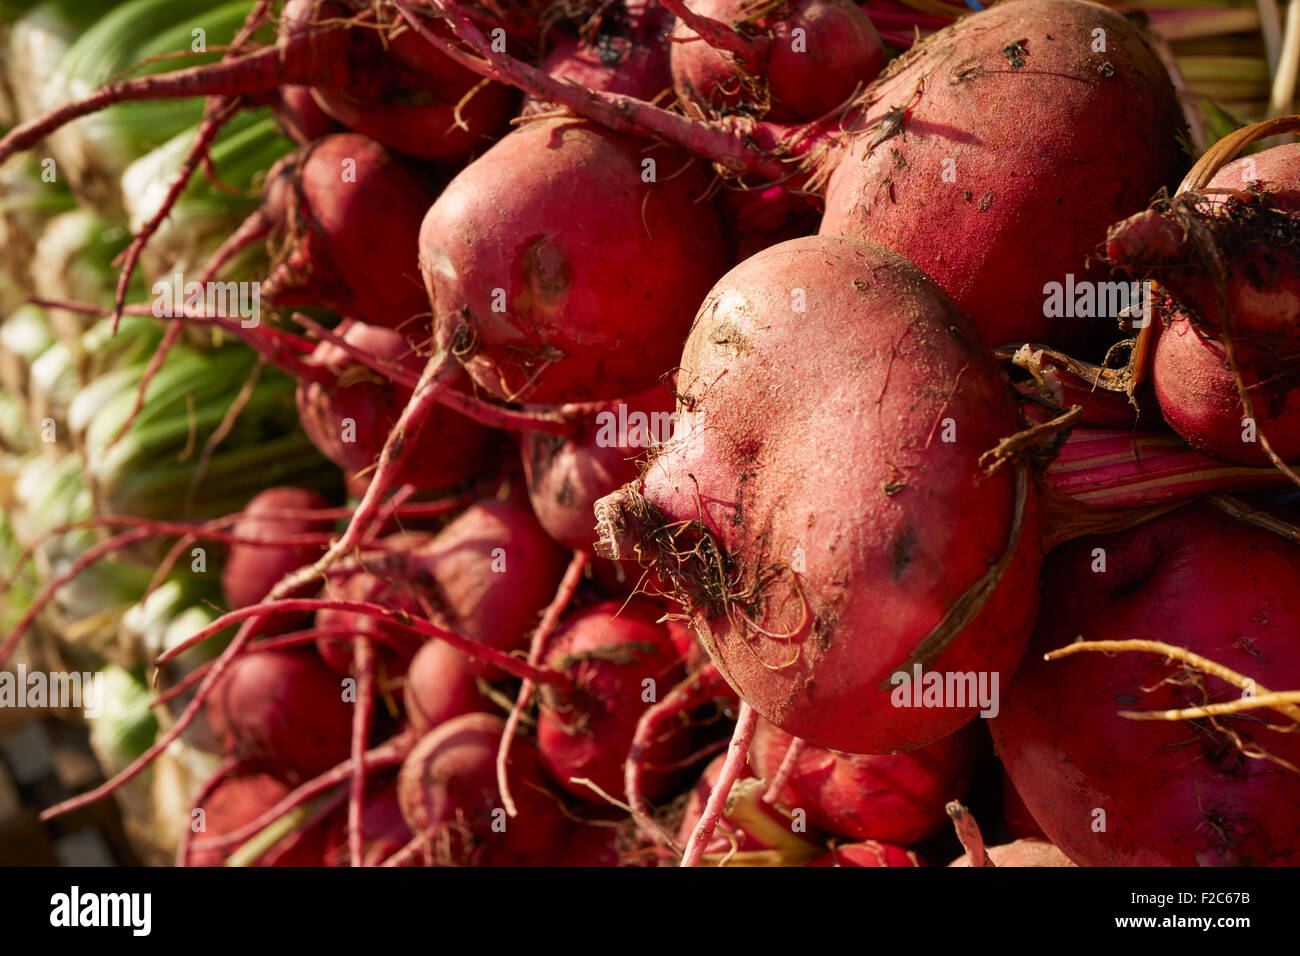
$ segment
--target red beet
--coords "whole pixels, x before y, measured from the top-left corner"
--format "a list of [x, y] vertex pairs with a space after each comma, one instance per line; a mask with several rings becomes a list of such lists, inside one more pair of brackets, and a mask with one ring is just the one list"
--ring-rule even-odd
[[[199, 809], [204, 810], [203, 829], [195, 832], [194, 842], [215, 839], [240, 829], [280, 802], [289, 792], [289, 786], [267, 774], [248, 774], [229, 778], [219, 784]], [[253, 865], [261, 866], [314, 867], [322, 865], [325, 853], [325, 837], [319, 825], [293, 834], [279, 841], [257, 859]], [[211, 850], [190, 850], [186, 865], [204, 867], [223, 866], [229, 851]]]
[[[587, 778], [615, 798], [623, 794], [623, 766], [643, 710], [673, 687], [684, 676], [682, 664], [666, 626], [656, 623], [663, 613], [659, 606], [635, 597], [626, 603], [607, 602], [578, 611], [564, 619], [549, 643], [545, 665], [572, 674], [576, 687], [566, 691], [552, 686], [543, 688], [537, 731], [538, 748], [547, 772], [571, 793], [589, 802], [602, 803], [602, 799], [586, 786], [572, 782], [572, 778]], [[678, 733], [659, 741], [646, 752], [645, 793], [651, 800], [664, 793], [677, 776], [668, 766], [689, 752], [689, 735]]]
[[[999, 754], [1017, 791], [1048, 838], [1079, 865], [1142, 866], [1289, 865], [1300, 863], [1300, 835], [1294, 825], [1294, 808], [1300, 800], [1300, 777], [1259, 752], [1300, 765], [1300, 737], [1268, 729], [1289, 720], [1263, 709], [1189, 720], [1140, 721], [1123, 718], [1118, 712], [1180, 709], [1243, 696], [1240, 689], [1155, 653], [1076, 653], [1063, 660], [1044, 661], [1043, 654], [1077, 640], [1165, 640], [1255, 680], [1258, 692], [1300, 687], [1300, 552], [1291, 541], [1233, 519], [1206, 505], [1193, 505], [1114, 536], [1082, 538], [1055, 551], [1044, 565], [1044, 616], [991, 728]], [[1106, 564], [1099, 572], [1097, 549], [1102, 549]]]
[[577, 119], [553, 119], [528, 123], [509, 134], [454, 178], [428, 212], [420, 233], [420, 265], [433, 309], [437, 345], [458, 357], [478, 386], [506, 401], [548, 402], [613, 399], [649, 389], [675, 362], [695, 307], [724, 266], [721, 230], [715, 208], [701, 197], [708, 180], [701, 163], [636, 138], [612, 134]]
[[[321, 628], [350, 628], [357, 637], [374, 637], [382, 676], [390, 678], [404, 674], [422, 643], [422, 638], [408, 630], [369, 615], [334, 609], [318, 611], [316, 624]], [[341, 600], [376, 603], [393, 610], [402, 610], [416, 617], [424, 617], [425, 589], [399, 576], [373, 574], [362, 570], [328, 586], [324, 595]], [[346, 675], [353, 674], [355, 639], [323, 637], [316, 640], [316, 647], [325, 663], [336, 672]], [[381, 544], [402, 553], [417, 552], [431, 542], [432, 536], [420, 533], [404, 533], [383, 538]]]
[[[968, 729], [916, 750], [896, 755], [863, 755], [841, 754], [805, 744], [776, 802], [787, 810], [804, 809], [810, 824], [828, 832], [861, 840], [874, 840], [906, 846], [919, 842], [949, 825], [945, 807], [948, 802], [963, 796], [970, 782], [974, 757], [973, 733]], [[751, 760], [766, 780], [773, 780], [792, 738], [765, 721], [760, 721], [751, 752]]]
[[[1154, 321], [1160, 323], [1152, 376], [1162, 412], [1169, 423], [1192, 445], [1225, 460], [1246, 465], [1267, 465], [1270, 461], [1260, 440], [1261, 432], [1282, 461], [1300, 461], [1300, 256], [1294, 248], [1300, 236], [1300, 145], [1288, 143], [1228, 163], [1211, 178], [1204, 190], [1188, 190], [1112, 227], [1106, 249], [1108, 260], [1139, 278], [1156, 278], [1167, 295], [1156, 298]], [[1233, 359], [1251, 399], [1252, 424], [1247, 417], [1225, 343], [1233, 343]]]
[[353, 703], [345, 701], [342, 680], [314, 654], [304, 650], [248, 652], [232, 664], [205, 701], [209, 722], [223, 752], [243, 760], [278, 779], [293, 782], [312, 778], [349, 757]]
[[821, 746], [846, 752], [885, 753], [922, 746], [955, 731], [978, 711], [969, 679], [942, 706], [899, 706], [898, 698], [916, 699], [915, 667], [950, 684], [949, 675], [1006, 684], [1033, 626], [1038, 558], [1034, 485], [1016, 465], [986, 475], [981, 456], [1019, 428], [1011, 391], [952, 302], [911, 264], [880, 248], [842, 238], [820, 236], [783, 243], [746, 260], [715, 287], [701, 308], [677, 372], [679, 438], [652, 461], [643, 478], [596, 504], [606, 556], [628, 558], [639, 553], [671, 585], [670, 592], [693, 616], [696, 632], [727, 681], [754, 709], [780, 728]]
[[417, 246], [422, 215], [437, 197], [440, 184], [411, 162], [391, 154], [373, 140], [355, 133], [340, 133], [319, 139], [280, 160], [271, 170], [261, 215], [269, 224], [273, 266], [260, 294], [280, 308], [321, 305], [358, 321], [390, 328], [419, 329], [418, 318], [428, 307], [418, 269]]
[[232, 534], [240, 537], [261, 539], [270, 542], [264, 545], [236, 543], [230, 546], [222, 572], [222, 588], [231, 609], [258, 604], [281, 578], [300, 567], [310, 564], [320, 557], [323, 549], [318, 546], [275, 544], [276, 540], [291, 536], [330, 530], [331, 522], [327, 519], [273, 517], [275, 512], [304, 511], [329, 508], [329, 501], [318, 492], [292, 487], [274, 487], [259, 493], [244, 507], [245, 516], [232, 526]]
[[403, 692], [403, 700], [410, 726], [421, 735], [456, 716], [486, 709], [489, 705], [479, 692], [474, 677], [472, 664], [462, 652], [441, 641], [432, 640], [425, 643], [415, 655], [407, 669]]
[[[384, 379], [360, 365], [343, 348], [323, 340], [312, 353], [311, 362], [337, 375], [335, 382], [308, 381], [299, 384], [297, 401], [301, 426], [322, 454], [350, 474], [365, 471], [374, 465], [389, 434], [411, 396], [411, 389]], [[397, 481], [432, 489], [458, 484], [481, 472], [489, 464], [497, 433], [441, 405], [426, 423], [417, 445], [411, 450]], [[426, 364], [401, 332], [355, 322], [340, 333], [345, 342], [379, 360], [392, 362], [417, 375]]]
[[847, 102], [855, 90], [873, 81], [884, 64], [884, 45], [866, 13], [849, 0], [793, 0], [789, 3], [768, 6], [756, 12], [749, 0], [693, 0], [686, 5], [691, 13], [710, 18], [733, 35], [733, 40], [747, 51], [743, 54], [717, 49], [702, 40], [695, 30], [679, 20], [673, 35], [671, 62], [674, 87], [680, 99], [708, 117], [735, 113], [766, 116], [775, 121], [816, 120]]
[[555, 540], [569, 549], [593, 551], [596, 539], [593, 508], [596, 500], [616, 490], [639, 474], [639, 462], [651, 454], [651, 447], [671, 438], [675, 416], [675, 400], [669, 388], [658, 386], [629, 399], [606, 403], [594, 414], [583, 421], [580, 432], [571, 438], [527, 433], [522, 436], [521, 450], [530, 499], [539, 522]]
[[548, 862], [565, 839], [569, 826], [555, 799], [547, 793], [534, 747], [526, 740], [516, 740], [510, 754], [509, 780], [519, 816], [509, 818], [500, 803], [495, 770], [498, 744], [505, 725], [501, 717], [478, 713], [463, 715], [442, 724], [421, 738], [405, 761], [398, 776], [397, 791], [403, 817], [414, 834], [431, 833], [436, 862], [455, 864], [541, 865]]

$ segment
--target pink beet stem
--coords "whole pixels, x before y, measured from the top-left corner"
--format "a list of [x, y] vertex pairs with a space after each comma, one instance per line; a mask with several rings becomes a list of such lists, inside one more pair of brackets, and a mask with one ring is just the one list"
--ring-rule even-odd
[[681, 867], [697, 867], [712, 836], [725, 807], [732, 787], [739, 777], [745, 764], [756, 727], [758, 715], [747, 702], [741, 701], [736, 727], [725, 760], [698, 822], [692, 833], [681, 862]]
[[746, 37], [731, 25], [707, 16], [696, 14], [688, 8], [683, 0], [660, 0], [661, 5], [697, 34], [702, 41], [715, 50], [728, 52], [743, 60], [754, 60], [760, 53], [762, 47], [770, 44], [770, 38]]
[[1046, 473], [1047, 481], [1058, 491], [1091, 508], [1130, 508], [1172, 501], [1188, 501], [1209, 494], [1228, 491], [1283, 489], [1289, 486], [1287, 479], [1273, 468], [1232, 465], [1193, 449], [1174, 434], [1132, 432], [1126, 430], [1075, 428]]
[[352, 726], [352, 770], [348, 806], [348, 839], [350, 866], [362, 867], [364, 841], [363, 818], [365, 787], [365, 753], [370, 731], [370, 717], [373, 698], [374, 656], [370, 640], [361, 636], [354, 644], [354, 669], [357, 683]]
[[[527, 660], [530, 666], [540, 666], [546, 643], [564, 611], [572, 600], [590, 558], [585, 551], [575, 551], [553, 598], [543, 614], [540, 622], [533, 635]], [[517, 809], [509, 790], [507, 767], [510, 748], [526, 703], [534, 690], [534, 683], [526, 678], [522, 683], [502, 734], [496, 761], [497, 780], [503, 805], [510, 817], [517, 817]]]
[[54, 577], [44, 586], [0, 645], [0, 665], [3, 665], [37, 616], [52, 599], [60, 588], [72, 580], [101, 557], [117, 549], [152, 537], [154, 533], [151, 528], [137, 528], [97, 543], [82, 554], [62, 573]]
[[202, 643], [233, 624], [284, 612], [312, 612], [329, 609], [358, 613], [385, 620], [391, 625], [431, 638], [443, 640], [472, 658], [486, 662], [517, 678], [528, 679], [541, 684], [554, 684], [566, 687], [571, 686], [571, 678], [563, 672], [531, 665], [511, 655], [420, 619], [411, 617], [408, 613], [367, 602], [312, 598], [267, 600], [259, 604], [227, 612], [182, 642], [170, 648], [155, 659], [155, 666], [160, 667], [186, 651]]
[[769, 786], [762, 797], [762, 802], [769, 805], [775, 804], [786, 784], [797, 763], [805, 745], [805, 740], [793, 736], [781, 762]]
[[128, 287], [141, 253], [169, 214], [189, 182], [201, 159], [206, 156], [209, 148], [225, 124], [239, 108], [239, 98], [224, 100], [210, 115], [205, 116], [197, 132], [193, 143], [157, 211], [144, 225], [121, 256], [123, 263], [115, 291], [112, 319], [112, 333], [116, 334], [124, 306]]
[[[187, 308], [184, 315], [177, 318], [193, 321], [210, 322], [222, 328], [252, 347], [278, 368], [299, 381], [329, 384], [334, 378], [326, 369], [304, 361], [297, 347], [298, 337], [270, 326], [260, 326], [261, 332], [242, 326], [241, 322], [226, 316], [210, 316], [197, 313]], [[110, 310], [95, 304], [31, 296], [25, 301], [46, 308], [58, 309], [89, 315], [108, 315]], [[123, 315], [153, 316], [152, 304], [137, 304], [124, 307]]]
[[[341, 627], [311, 628], [256, 641], [247, 645], [246, 651], [269, 651], [291, 648], [325, 639], [353, 640], [361, 637], [355, 627]], [[155, 696], [150, 706], [163, 705], [197, 684], [210, 669], [213, 662], [209, 661], [197, 666], [171, 687]], [[386, 635], [367, 635], [373, 640], [400, 652], [405, 649]]]
[[31, 148], [42, 139], [69, 122], [118, 103], [132, 101], [217, 96], [231, 97], [270, 90], [295, 78], [287, 76], [279, 48], [269, 47], [233, 60], [185, 69], [162, 75], [139, 77], [107, 85], [81, 100], [75, 101], [13, 128], [0, 141], [0, 165], [16, 152]]
[[629, 805], [637, 815], [648, 816], [648, 804], [644, 796], [642, 784], [645, 769], [644, 756], [657, 737], [660, 729], [667, 721], [678, 714], [686, 712], [715, 697], [722, 683], [720, 675], [711, 662], [706, 664], [683, 680], [659, 701], [644, 711], [639, 720], [624, 766], [625, 790]]

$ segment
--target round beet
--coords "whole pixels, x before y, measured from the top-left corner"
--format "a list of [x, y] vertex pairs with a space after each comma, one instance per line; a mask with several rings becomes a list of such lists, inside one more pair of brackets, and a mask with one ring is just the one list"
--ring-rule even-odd
[[[285, 783], [269, 775], [253, 773], [229, 778], [217, 786], [199, 808], [203, 811], [202, 828], [195, 831], [194, 842], [213, 840], [242, 828], [279, 803], [291, 790]], [[326, 838], [320, 825], [290, 834], [275, 844], [254, 862], [254, 866], [317, 867], [324, 864]], [[209, 849], [205, 850], [191, 849], [186, 862], [187, 866], [212, 867], [223, 866], [230, 850]]]
[[546, 792], [535, 749], [525, 740], [515, 740], [510, 752], [508, 778], [519, 815], [510, 819], [501, 805], [495, 768], [496, 755], [505, 724], [499, 716], [475, 713], [462, 715], [440, 725], [420, 739], [403, 764], [398, 777], [397, 792], [402, 814], [414, 835], [429, 833], [436, 861], [443, 864], [538, 865], [548, 863], [566, 838], [569, 825], [556, 799]]
[[463, 652], [442, 641], [430, 640], [423, 645], [411, 661], [403, 688], [403, 701], [410, 726], [421, 735], [456, 716], [488, 709], [488, 704], [478, 690], [471, 663]]
[[[975, 754], [973, 727], [918, 749], [898, 755], [866, 755], [842, 754], [805, 744], [776, 802], [788, 811], [804, 809], [809, 823], [832, 834], [905, 846], [917, 843], [949, 825], [945, 804], [964, 795], [970, 782]], [[766, 780], [773, 780], [793, 739], [766, 721], [760, 721], [752, 746], [751, 759]]]
[[1157, 653], [1080, 653], [1048, 662], [1042, 655], [1078, 640], [1150, 640], [1178, 645], [1256, 681], [1260, 690], [1300, 688], [1300, 551], [1293, 542], [1232, 518], [1207, 505], [1194, 504], [1113, 536], [1081, 538], [1056, 550], [1044, 565], [1044, 609], [1035, 637], [990, 729], [1012, 783], [1048, 839], [1079, 865], [1136, 866], [1295, 865], [1300, 862], [1300, 835], [1293, 822], [1300, 799], [1300, 736], [1269, 729], [1288, 720], [1265, 709], [1186, 720], [1132, 720], [1119, 711], [1163, 711], [1241, 699], [1242, 689]]
[[280, 160], [269, 173], [262, 214], [269, 224], [273, 266], [260, 291], [267, 301], [281, 308], [320, 305], [359, 321], [394, 329], [413, 324], [428, 308], [418, 270], [417, 243], [423, 213], [438, 195], [438, 183], [414, 163], [393, 155], [371, 139], [353, 132], [324, 136]]
[[679, 20], [675, 29], [670, 61], [674, 86], [679, 98], [705, 116], [722, 116], [734, 113], [763, 116], [778, 121], [816, 120], [845, 103], [856, 89], [871, 82], [884, 66], [885, 54], [881, 39], [867, 14], [850, 0], [797, 0], [756, 11], [750, 0], [690, 0], [690, 12], [727, 24], [751, 49], [747, 55], [721, 51], [700, 40], [697, 33]]
[[245, 607], [259, 603], [277, 582], [287, 574], [317, 560], [325, 550], [320, 546], [278, 544], [277, 539], [317, 532], [327, 532], [333, 524], [330, 520], [307, 517], [277, 517], [276, 512], [310, 511], [329, 508], [330, 502], [318, 492], [294, 487], [274, 487], [259, 493], [245, 505], [244, 516], [230, 528], [233, 535], [266, 541], [266, 544], [235, 543], [230, 546], [222, 573], [222, 588], [230, 608]]
[[[693, 617], [696, 633], [729, 684], [759, 713], [781, 729], [826, 748], [855, 753], [888, 753], [918, 747], [953, 733], [982, 709], [979, 681], [988, 692], [1007, 683], [1034, 625], [1039, 552], [1034, 484], [1024, 467], [1011, 464], [987, 475], [981, 458], [1020, 426], [1010, 388], [953, 302], [914, 266], [884, 249], [841, 237], [818, 236], [782, 243], [747, 259], [719, 282], [701, 307], [677, 373], [679, 436], [652, 461], [642, 478], [596, 504], [605, 556], [646, 560]], [[934, 707], [917, 698], [926, 680], [957, 688]]]
[[420, 232], [420, 264], [433, 310], [437, 345], [458, 357], [479, 387], [505, 401], [557, 402], [613, 399], [647, 390], [675, 363], [696, 305], [725, 266], [721, 229], [715, 206], [702, 198], [709, 181], [703, 164], [678, 153], [574, 119], [547, 119], [519, 127], [459, 173], [429, 210]]
[[[313, 381], [299, 384], [297, 402], [302, 429], [324, 456], [350, 474], [372, 470], [391, 431], [411, 397], [412, 390], [378, 376], [355, 361], [342, 347], [322, 341], [312, 353], [311, 361], [338, 376], [329, 384]], [[412, 448], [396, 481], [430, 489], [444, 488], [464, 481], [483, 471], [490, 462], [497, 435], [491, 430], [441, 405], [425, 423], [416, 447]], [[351, 346], [379, 360], [391, 362], [418, 376], [427, 361], [415, 352], [403, 333], [353, 321], [340, 333]]]
[[299, 650], [252, 651], [236, 659], [205, 701], [209, 723], [224, 754], [236, 756], [278, 779], [294, 782], [314, 777], [349, 758], [354, 703], [345, 700], [342, 680], [313, 653]]
[[[667, 627], [657, 622], [664, 612], [660, 606], [635, 597], [626, 602], [606, 602], [578, 611], [564, 619], [548, 644], [545, 666], [571, 674], [576, 685], [570, 690], [544, 686], [537, 730], [538, 748], [548, 773], [570, 792], [588, 802], [603, 803], [601, 796], [572, 778], [587, 778], [613, 797], [624, 795], [624, 766], [640, 717], [646, 708], [674, 687], [684, 676], [682, 663]], [[687, 754], [690, 744], [689, 734], [677, 733], [655, 743], [645, 754], [644, 792], [650, 800], [664, 793], [679, 775], [668, 766]]]
[[658, 386], [629, 399], [606, 403], [584, 421], [577, 435], [570, 437], [526, 433], [521, 440], [521, 450], [529, 496], [539, 522], [552, 538], [569, 549], [593, 551], [596, 540], [594, 502], [637, 477], [641, 462], [651, 454], [652, 447], [670, 440], [676, 419], [674, 395], [665, 386]]

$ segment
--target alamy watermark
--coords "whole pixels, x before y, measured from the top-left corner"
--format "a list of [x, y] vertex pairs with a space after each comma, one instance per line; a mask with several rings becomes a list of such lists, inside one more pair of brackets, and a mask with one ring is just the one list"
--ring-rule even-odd
[[959, 672], [923, 671], [920, 663], [915, 663], [910, 674], [905, 671], [895, 671], [890, 677], [892, 706], [903, 708], [961, 708], [978, 707], [980, 716], [990, 719], [996, 717], [1000, 711], [999, 698], [999, 671]]
[[223, 317], [240, 320], [240, 325], [245, 328], [256, 328], [260, 321], [260, 282], [186, 282], [182, 273], [176, 273], [173, 277], [158, 280], [152, 287], [153, 296], [152, 313], [156, 318], [197, 317]]
[[604, 410], [596, 414], [597, 433], [596, 441], [597, 447], [608, 448], [613, 447], [644, 448], [667, 443], [675, 434], [679, 417], [677, 413], [659, 411], [648, 413], [638, 410], [629, 411], [626, 403], [620, 403], [616, 410]]
[[129, 927], [135, 937], [148, 936], [151, 931], [151, 894], [147, 892], [97, 893], [82, 893], [78, 885], [73, 885], [68, 893], [56, 893], [51, 898], [50, 926], [61, 928], [92, 927]]
[[1112, 282], [1075, 281], [1075, 276], [1071, 273], [1066, 275], [1065, 282], [1047, 282], [1043, 288], [1044, 301], [1043, 316], [1049, 318], [1105, 318], [1122, 317], [1129, 320], [1134, 329], [1146, 327], [1151, 315], [1152, 286], [1150, 281]]
[[96, 718], [103, 714], [103, 672], [57, 672], [27, 671], [26, 664], [19, 662], [16, 672], [0, 671], [0, 708], [52, 708], [57, 709], [74, 708], [81, 709], [87, 718]]

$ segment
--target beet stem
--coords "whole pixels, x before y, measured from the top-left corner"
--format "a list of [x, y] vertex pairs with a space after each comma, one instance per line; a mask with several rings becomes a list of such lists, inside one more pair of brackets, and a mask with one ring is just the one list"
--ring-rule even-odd
[[727, 800], [733, 785], [739, 777], [746, 761], [757, 723], [757, 713], [747, 702], [741, 701], [736, 727], [724, 762], [720, 770], [719, 775], [688, 843], [680, 865], [684, 867], [698, 867], [707, 845], [725, 808]]
[[[543, 613], [541, 620], [532, 637], [527, 662], [535, 667], [540, 665], [546, 644], [565, 610], [572, 601], [590, 558], [585, 551], [575, 551], [552, 600]], [[510, 793], [507, 773], [510, 748], [524, 709], [534, 690], [534, 683], [526, 678], [521, 684], [516, 700], [508, 715], [501, 739], [496, 760], [496, 774], [503, 805], [510, 817], [517, 817], [517, 808]]]

